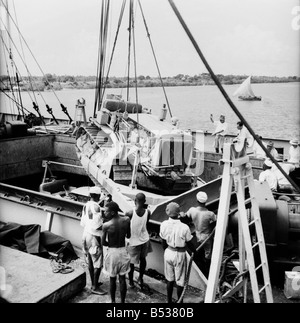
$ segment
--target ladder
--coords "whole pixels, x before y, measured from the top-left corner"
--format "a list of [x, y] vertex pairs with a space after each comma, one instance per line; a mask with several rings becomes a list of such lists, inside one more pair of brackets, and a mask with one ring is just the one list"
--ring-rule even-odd
[[[269, 269], [265, 244], [264, 236], [258, 203], [255, 196], [255, 188], [252, 168], [244, 149], [242, 153], [238, 154], [235, 149], [234, 145], [230, 143], [225, 143], [223, 158], [221, 162], [224, 166], [223, 172], [220, 201], [218, 211], [216, 229], [209, 275], [205, 298], [205, 303], [212, 303], [216, 302], [216, 297], [224, 248], [225, 239], [229, 216], [228, 215], [232, 190], [233, 186], [237, 197], [238, 207], [239, 245], [239, 268], [241, 279], [232, 289], [223, 296], [225, 298], [233, 295], [241, 289], [244, 289], [244, 300], [246, 303], [247, 282], [248, 278], [243, 278], [245, 270], [249, 272], [254, 303], [262, 303], [261, 295], [264, 291], [267, 303], [273, 303], [273, 296], [269, 273]], [[245, 203], [245, 186], [248, 185], [251, 203], [251, 212], [252, 218], [249, 224], [249, 218]], [[262, 270], [263, 286], [259, 287], [257, 275], [259, 270]], [[260, 264], [255, 263], [254, 251], [258, 251], [260, 258]], [[256, 240], [253, 244], [250, 228], [254, 229], [256, 234]]]

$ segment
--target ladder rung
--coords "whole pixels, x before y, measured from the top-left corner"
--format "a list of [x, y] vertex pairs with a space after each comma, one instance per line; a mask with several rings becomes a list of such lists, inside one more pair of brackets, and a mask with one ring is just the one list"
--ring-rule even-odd
[[261, 267], [265, 264], [263, 263], [261, 263], [256, 269], [255, 267], [255, 271], [259, 270], [261, 268], [263, 268]]
[[262, 241], [261, 240], [259, 241], [252, 246], [252, 250], [253, 249], [259, 245]]
[[271, 284], [267, 283], [266, 285], [262, 287], [259, 291], [259, 294], [267, 288], [265, 287], [267, 287]]
[[254, 224], [256, 224], [254, 223], [258, 221], [258, 219], [254, 219], [253, 221], [249, 223], [249, 226], [252, 226]]

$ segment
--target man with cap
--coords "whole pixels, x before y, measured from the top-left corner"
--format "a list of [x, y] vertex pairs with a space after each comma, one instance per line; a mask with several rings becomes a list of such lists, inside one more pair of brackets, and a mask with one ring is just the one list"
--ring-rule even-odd
[[274, 142], [273, 141], [269, 141], [267, 144], [267, 149], [273, 157], [277, 160], [279, 157], [279, 156], [278, 152], [274, 146]]
[[260, 173], [259, 178], [259, 182], [267, 182], [269, 186], [272, 191], [276, 192], [278, 187], [278, 182], [276, 177], [273, 171], [272, 170], [273, 164], [271, 160], [267, 158], [264, 162], [263, 167], [263, 171]]
[[[202, 191], [199, 191], [196, 196], [198, 203], [198, 207], [192, 207], [187, 211], [186, 216], [191, 219], [195, 227], [195, 232], [198, 244], [200, 245], [211, 233], [216, 222], [216, 217], [215, 213], [207, 209], [206, 204], [208, 197], [206, 193]], [[213, 243], [213, 239], [209, 239], [203, 246], [204, 250], [204, 261], [206, 265], [206, 274], [208, 274], [209, 269], [211, 260], [211, 256]]]
[[299, 143], [298, 139], [295, 138], [290, 141], [291, 148], [290, 146], [289, 151], [289, 155], [288, 162], [299, 166], [300, 156], [300, 150]]
[[180, 214], [180, 208], [177, 203], [171, 202], [166, 206], [166, 213], [169, 217], [169, 219], [162, 222], [160, 229], [160, 237], [162, 238], [163, 248], [165, 249], [164, 256], [164, 270], [167, 281], [167, 295], [168, 303], [172, 303], [172, 298], [174, 285], [175, 281], [177, 285], [177, 293], [178, 299], [180, 298], [184, 288], [187, 267], [186, 246], [193, 252], [196, 251], [192, 241], [193, 238], [189, 226], [181, 222], [179, 218]]
[[91, 289], [92, 293], [99, 295], [103, 295], [107, 293], [101, 289], [99, 285], [99, 279], [103, 265], [103, 248], [101, 239], [102, 231], [101, 231], [103, 223], [99, 201], [101, 193], [101, 189], [95, 186], [90, 188], [90, 200], [85, 204], [83, 208], [81, 220], [81, 224], [84, 228], [82, 239], [83, 250], [88, 267], [92, 285]]
[[211, 122], [215, 125], [215, 130], [212, 136], [215, 136], [214, 146], [216, 153], [220, 153], [219, 152], [223, 153], [223, 148], [225, 140], [225, 136], [227, 135], [228, 124], [229, 123], [225, 122], [225, 117], [224, 115], [220, 115], [219, 121], [214, 121], [213, 116], [213, 114], [211, 114], [210, 117]]

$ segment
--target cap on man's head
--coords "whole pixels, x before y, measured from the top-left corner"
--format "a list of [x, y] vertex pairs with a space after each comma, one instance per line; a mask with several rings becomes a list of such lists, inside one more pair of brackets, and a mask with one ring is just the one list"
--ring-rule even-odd
[[271, 141], [270, 140], [267, 144], [268, 147], [273, 147], [274, 145], [275, 144]]
[[290, 143], [292, 145], [297, 145], [298, 147], [299, 143], [299, 140], [296, 138], [295, 138], [291, 140]]
[[90, 190], [90, 194], [92, 194], [101, 195], [101, 191], [100, 187], [94, 186], [95, 187], [91, 187]]
[[179, 204], [175, 203], [176, 202], [172, 202], [167, 205], [168, 212], [169, 210], [169, 216], [172, 217], [176, 217], [180, 212], [180, 208]]
[[208, 198], [207, 194], [204, 192], [201, 191], [197, 193], [196, 197], [198, 201], [198, 202], [202, 203], [206, 203]]
[[273, 162], [269, 159], [266, 159], [264, 162], [264, 164], [268, 167], [272, 167], [273, 166]]

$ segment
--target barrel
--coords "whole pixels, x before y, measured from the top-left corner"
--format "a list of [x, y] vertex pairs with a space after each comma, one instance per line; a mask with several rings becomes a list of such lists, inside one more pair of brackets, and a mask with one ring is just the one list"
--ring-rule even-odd
[[123, 112], [127, 111], [129, 113], [141, 113], [142, 111], [142, 105], [134, 103], [124, 101], [114, 100], [105, 100], [103, 103], [103, 107], [110, 111], [111, 112], [120, 111], [118, 112]]

